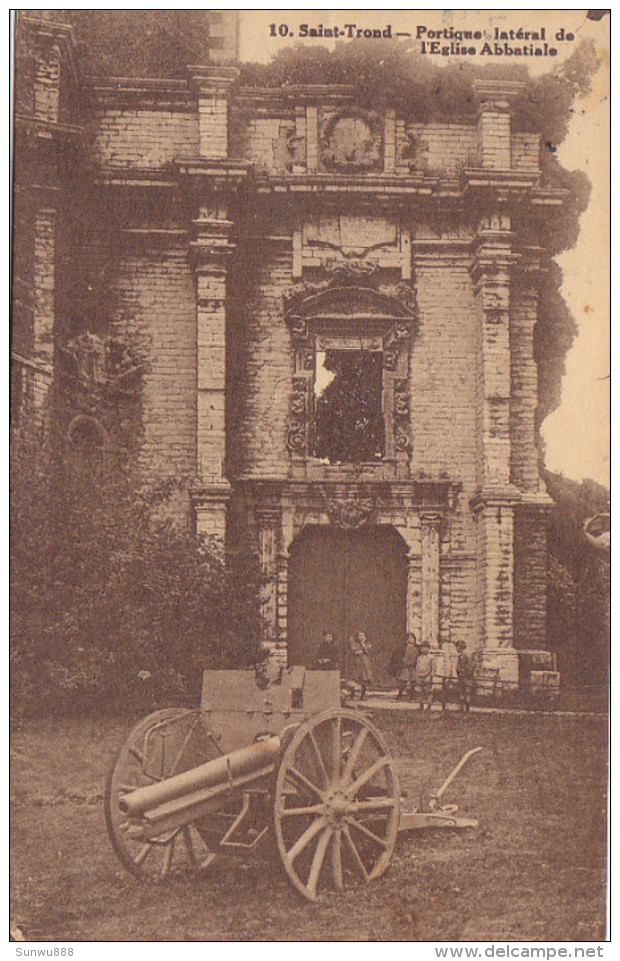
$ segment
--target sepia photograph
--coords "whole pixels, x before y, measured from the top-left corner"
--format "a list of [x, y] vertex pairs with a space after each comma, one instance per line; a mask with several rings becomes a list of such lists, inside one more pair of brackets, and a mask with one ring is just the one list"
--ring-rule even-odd
[[[460, 957], [461, 944], [481, 944], [473, 958], [600, 958], [610, 937], [608, 844], [610, 604], [610, 10], [247, 10], [77, 9], [13, 10], [10, 27], [11, 225], [10, 941], [15, 942], [419, 942], [422, 959]], [[573, 944], [531, 955], [528, 943]]]

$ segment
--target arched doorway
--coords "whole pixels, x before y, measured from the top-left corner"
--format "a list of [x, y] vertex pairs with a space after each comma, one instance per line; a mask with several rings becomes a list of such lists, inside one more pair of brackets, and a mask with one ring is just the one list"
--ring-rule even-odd
[[376, 667], [376, 680], [381, 683], [390, 682], [387, 665], [391, 651], [404, 638], [406, 629], [406, 547], [400, 535], [390, 526], [369, 526], [353, 531], [335, 527], [309, 526], [294, 541], [290, 551], [288, 620], [289, 628], [289, 664], [302, 664], [312, 668], [323, 631], [329, 628], [340, 644], [358, 630], [365, 630], [373, 645], [373, 662]]

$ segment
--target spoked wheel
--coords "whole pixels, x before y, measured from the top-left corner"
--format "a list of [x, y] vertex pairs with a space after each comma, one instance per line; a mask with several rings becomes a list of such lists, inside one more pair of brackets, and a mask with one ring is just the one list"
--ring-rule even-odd
[[387, 869], [397, 837], [400, 812], [400, 790], [394, 765], [382, 736], [367, 720], [352, 711], [330, 710], [318, 715], [301, 725], [283, 754], [275, 788], [275, 830], [278, 849], [287, 874], [298, 891], [308, 899], [315, 900], [321, 887], [342, 888], [377, 878]]
[[134, 728], [120, 752], [108, 782], [105, 799], [106, 822], [112, 845], [125, 867], [137, 877], [153, 880], [167, 876], [172, 870], [205, 868], [215, 857], [204, 840], [202, 823], [198, 822], [169, 830], [156, 837], [141, 838], [127, 815], [120, 811], [119, 802], [123, 796], [139, 787], [152, 784], [206, 762], [219, 754], [205, 734], [200, 712], [172, 708], [155, 712], [144, 719]]

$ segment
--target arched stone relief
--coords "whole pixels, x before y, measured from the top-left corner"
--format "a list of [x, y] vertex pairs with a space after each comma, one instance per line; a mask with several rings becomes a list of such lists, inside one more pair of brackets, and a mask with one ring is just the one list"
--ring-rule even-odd
[[344, 173], [351, 173], [381, 169], [383, 141], [382, 132], [382, 123], [379, 117], [372, 112], [353, 107], [349, 107], [329, 117], [323, 124], [320, 137], [320, 160], [322, 167], [326, 170]]

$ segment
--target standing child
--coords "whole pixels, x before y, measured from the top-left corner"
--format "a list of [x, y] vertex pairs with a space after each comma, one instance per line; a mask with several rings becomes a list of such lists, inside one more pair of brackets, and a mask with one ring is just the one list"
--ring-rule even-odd
[[373, 681], [372, 668], [370, 657], [371, 645], [364, 631], [360, 631], [355, 636], [350, 639], [349, 646], [349, 652], [351, 663], [351, 671], [352, 679], [356, 681], [360, 684], [360, 699], [365, 698], [368, 687]]
[[456, 645], [458, 652], [457, 666], [458, 692], [459, 703], [462, 710], [466, 712], [470, 711], [472, 695], [474, 690], [475, 678], [474, 662], [471, 654], [467, 652], [464, 640], [459, 640]]
[[416, 687], [419, 700], [419, 708], [422, 712], [427, 709], [430, 711], [433, 697], [432, 674], [432, 661], [430, 653], [430, 648], [427, 643], [423, 643], [420, 648], [415, 668]]
[[321, 670], [336, 670], [339, 666], [339, 655], [338, 648], [333, 633], [326, 629], [323, 633], [323, 638], [318, 648], [316, 662], [316, 669]]

